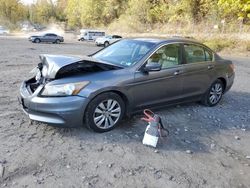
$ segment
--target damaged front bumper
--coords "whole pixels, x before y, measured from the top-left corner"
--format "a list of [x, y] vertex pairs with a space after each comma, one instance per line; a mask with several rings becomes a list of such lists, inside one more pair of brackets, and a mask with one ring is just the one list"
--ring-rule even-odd
[[86, 107], [89, 101], [88, 99], [80, 96], [55, 97], [40, 97], [39, 94], [42, 89], [43, 89], [43, 85], [41, 85], [32, 93], [25, 82], [23, 82], [20, 88], [20, 95], [19, 100], [25, 113], [28, 115], [31, 120], [33, 120], [45, 123], [56, 126], [67, 127], [75, 127], [83, 125], [83, 118]]

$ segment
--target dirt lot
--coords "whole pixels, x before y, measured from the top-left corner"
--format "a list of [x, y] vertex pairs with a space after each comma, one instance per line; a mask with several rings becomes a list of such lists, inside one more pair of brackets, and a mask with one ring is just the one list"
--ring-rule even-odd
[[63, 54], [87, 54], [99, 49], [90, 43], [74, 42], [57, 45], [49, 44], [33, 44], [24, 39], [11, 37], [7, 38], [1, 37], [0, 42], [0, 148], [0, 187], [116, 187], [230, 187], [250, 187], [250, 84], [250, 58], [227, 57], [233, 60], [236, 66], [236, 79], [231, 91], [226, 94], [218, 106], [211, 108], [205, 107], [197, 103], [185, 104], [167, 108], [157, 112], [162, 116], [164, 124], [170, 129], [170, 135], [167, 140], [161, 141], [157, 151], [141, 144], [146, 124], [140, 120], [140, 116], [135, 116], [130, 119], [126, 119], [121, 125], [111, 132], [100, 134], [94, 133], [84, 128], [69, 129], [55, 128], [39, 123], [29, 121], [19, 105], [17, 99], [20, 84], [27, 74], [39, 61], [38, 55], [42, 53]]

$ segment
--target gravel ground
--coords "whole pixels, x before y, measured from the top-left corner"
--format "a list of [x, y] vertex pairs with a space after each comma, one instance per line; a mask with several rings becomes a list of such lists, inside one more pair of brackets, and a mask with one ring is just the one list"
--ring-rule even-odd
[[99, 187], [227, 187], [250, 187], [250, 100], [250, 58], [227, 57], [233, 60], [236, 66], [236, 78], [233, 87], [224, 97], [220, 104], [214, 108], [205, 107], [196, 103], [185, 104], [166, 108], [157, 112], [162, 116], [164, 125], [170, 130], [169, 138], [161, 140], [157, 150], [145, 146], [141, 143], [146, 125], [137, 115], [129, 119], [125, 119], [121, 125], [111, 132], [100, 134], [91, 132], [85, 128], [66, 129], [51, 127], [41, 123], [30, 122], [17, 102], [17, 98], [21, 81], [27, 77], [27, 73], [39, 62], [38, 55], [42, 53], [63, 54], [88, 54], [99, 49], [91, 43], [78, 42], [66, 43], [58, 45], [48, 44], [33, 44], [24, 39], [11, 37], [7, 38], [1, 37], [0, 42], [0, 163], [0, 187]]

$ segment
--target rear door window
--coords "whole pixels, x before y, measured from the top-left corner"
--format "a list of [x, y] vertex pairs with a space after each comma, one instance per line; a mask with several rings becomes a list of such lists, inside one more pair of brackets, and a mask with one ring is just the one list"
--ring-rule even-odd
[[184, 44], [184, 46], [186, 61], [188, 63], [194, 63], [207, 61], [206, 60], [205, 52], [203, 48], [199, 46], [191, 44]]
[[58, 35], [52, 34], [47, 34], [44, 36], [51, 37], [56, 37]]
[[213, 53], [210, 51], [206, 49], [201, 46], [193, 44], [184, 44], [185, 55], [186, 61], [188, 64], [191, 63], [204, 62], [208, 61], [212, 61], [213, 59]]

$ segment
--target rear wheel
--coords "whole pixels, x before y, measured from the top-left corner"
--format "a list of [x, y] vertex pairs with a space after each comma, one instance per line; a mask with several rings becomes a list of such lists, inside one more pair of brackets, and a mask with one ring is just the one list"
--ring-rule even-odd
[[124, 102], [118, 94], [111, 92], [107, 93], [104, 93], [99, 95], [90, 102], [86, 110], [85, 115], [85, 122], [88, 128], [92, 129], [93, 131], [100, 132], [104, 132], [109, 131], [115, 128], [122, 118], [124, 114], [125, 110], [125, 106]]
[[60, 42], [60, 40], [58, 39], [54, 42], [57, 44], [61, 43]]
[[223, 94], [224, 86], [221, 80], [217, 79], [210, 87], [204, 96], [202, 100], [202, 103], [207, 106], [214, 106], [218, 104], [221, 99]]
[[104, 42], [104, 47], [105, 47], [109, 46], [109, 42], [107, 41]]

